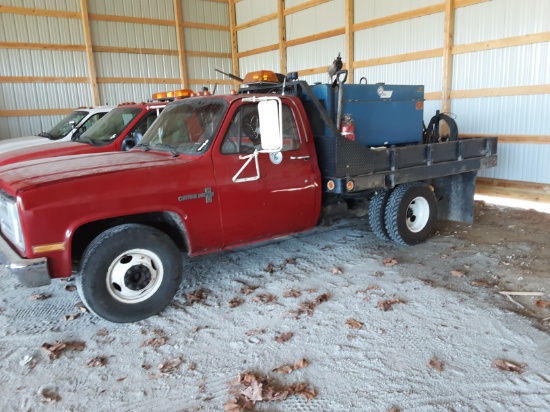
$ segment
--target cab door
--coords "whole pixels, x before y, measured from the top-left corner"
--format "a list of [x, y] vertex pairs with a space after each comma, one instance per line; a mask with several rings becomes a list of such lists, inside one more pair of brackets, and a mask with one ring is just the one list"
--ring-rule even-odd
[[316, 172], [305, 141], [305, 132], [297, 126], [293, 110], [287, 105], [283, 103], [283, 133], [284, 145], [282, 151], [274, 154], [258, 153], [257, 165], [254, 158], [242, 169], [248, 158], [255, 150], [260, 148], [260, 133], [257, 103], [240, 102], [240, 104], [232, 109], [225, 124], [225, 134], [213, 149], [213, 160], [219, 197], [223, 232], [224, 247], [242, 244], [305, 230], [315, 225], [317, 214], [315, 209], [319, 204], [320, 190]]

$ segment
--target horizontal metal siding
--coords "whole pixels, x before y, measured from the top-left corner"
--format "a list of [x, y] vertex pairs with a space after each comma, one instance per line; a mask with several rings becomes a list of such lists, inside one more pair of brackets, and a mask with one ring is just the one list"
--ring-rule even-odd
[[94, 57], [97, 67], [97, 77], [125, 77], [145, 79], [146, 78], [180, 78], [178, 56], [153, 55], [145, 54], [119, 53], [94, 53]]
[[478, 175], [482, 177], [518, 181], [532, 182], [544, 184], [550, 184], [550, 145], [546, 144], [514, 144], [500, 143], [498, 146], [498, 165], [494, 168], [480, 171]]
[[443, 47], [444, 17], [444, 12], [434, 14], [359, 31], [355, 32], [355, 47], [354, 52], [356, 61], [403, 54], [407, 53], [424, 51]]
[[50, 17], [21, 15], [16, 14], [0, 13], [0, 41], [10, 42], [33, 43], [59, 44], [80, 45], [84, 44], [81, 19], [77, 19]]
[[224, 3], [199, 0], [180, 0], [182, 5], [182, 12], [184, 21], [225, 26], [229, 26], [229, 5]]
[[185, 51], [206, 52], [231, 53], [231, 40], [229, 32], [192, 28], [184, 28]]
[[391, 84], [425, 85], [425, 92], [438, 92], [441, 90], [442, 78], [442, 58], [438, 57], [436, 58], [424, 59], [376, 66], [366, 67], [355, 69], [354, 74], [355, 82], [358, 83], [361, 77], [365, 77], [368, 83], [376, 83], [381, 82]]
[[[550, 95], [525, 95], [523, 96], [513, 96], [491, 97], [471, 99], [456, 99], [452, 101], [452, 112], [458, 117], [460, 130], [464, 133], [527, 135], [550, 135], [550, 122], [548, 118], [548, 109], [550, 105]], [[529, 163], [529, 158], [524, 160]]]
[[286, 28], [287, 40], [291, 40], [316, 34], [335, 29], [341, 28], [345, 26], [345, 0], [332, 0], [332, 1], [291, 14], [286, 17]]
[[99, 87], [100, 100], [102, 105], [116, 105], [125, 102], [146, 102], [152, 98], [152, 94], [158, 92], [176, 90], [181, 88], [180, 84], [133, 84], [100, 84]]
[[371, 20], [388, 16], [437, 4], [441, 4], [442, 0], [372, 0], [355, 0], [354, 14], [355, 18], [355, 23]]
[[279, 43], [278, 24], [278, 20], [273, 20], [260, 24], [238, 31], [237, 38], [238, 51], [243, 52], [254, 49]]
[[455, 23], [454, 44], [459, 45], [523, 35], [550, 31], [550, 2], [546, 0], [494, 0], [467, 7], [460, 8], [455, 10]]
[[453, 90], [462, 90], [486, 88], [550, 84], [550, 43], [540, 43], [534, 44], [455, 55], [453, 59], [454, 74], [453, 81]]
[[0, 106], [5, 110], [49, 109], [54, 108], [70, 108], [85, 105], [90, 105], [92, 101], [89, 84], [63, 83], [0, 83]]
[[[340, 52], [344, 61], [346, 60], [345, 51], [345, 36], [341, 35], [291, 47], [287, 48], [287, 63], [288, 71], [297, 71], [312, 68], [326, 66], [328, 72], [328, 68]], [[323, 78], [323, 82], [328, 82], [328, 74]]]
[[174, 27], [168, 26], [102, 21], [90, 21], [90, 28], [92, 39], [92, 43], [96, 46], [103, 46], [159, 49], [178, 50], [177, 45], [176, 31]]
[[236, 10], [236, 24], [240, 25], [264, 16], [269, 14], [276, 13], [278, 9], [278, 5], [277, 0], [243, 0], [235, 4]]
[[80, 11], [80, 2], [73, 0], [2, 0], [2, 4], [10, 6], [30, 8], [65, 11]]
[[162, 19], [173, 20], [174, 16], [172, 0], [115, 0], [93, 0], [88, 2], [89, 13], [122, 16], [139, 17], [157, 19]]
[[279, 50], [262, 53], [256, 55], [245, 57], [240, 58], [239, 61], [240, 76], [242, 77], [248, 73], [253, 71], [264, 70], [271, 70], [276, 72], [280, 71]]
[[0, 63], [1, 75], [8, 76], [65, 77], [84, 77], [88, 76], [88, 68], [86, 56], [84, 52], [44, 50], [4, 49], [0, 49]]

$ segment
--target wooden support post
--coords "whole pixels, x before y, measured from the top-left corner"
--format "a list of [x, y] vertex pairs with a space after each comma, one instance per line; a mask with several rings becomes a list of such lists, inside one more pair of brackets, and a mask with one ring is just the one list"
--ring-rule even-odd
[[347, 82], [350, 84], [354, 84], [354, 29], [353, 31], [354, 23], [354, 0], [346, 0], [345, 8], [345, 30], [346, 52], [346, 59], [345, 66], [348, 71], [348, 78]]
[[287, 59], [286, 36], [286, 18], [284, 14], [285, 6], [285, 0], [278, 0], [278, 19], [279, 41], [280, 73], [281, 73], [286, 75], [288, 70], [287, 67]]
[[441, 106], [442, 108], [442, 112], [451, 112], [451, 96], [453, 73], [453, 51], [452, 53], [454, 42], [454, 27], [455, 13], [454, 0], [445, 0], [444, 38], [443, 57], [443, 67], [442, 102]]
[[183, 17], [181, 4], [181, 0], [174, 0], [175, 26], [177, 33], [177, 38], [178, 54], [180, 70], [181, 83], [182, 88], [187, 88], [188, 80], [187, 68], [185, 51], [185, 47], [183, 30]]
[[92, 99], [92, 104], [95, 106], [100, 105], [99, 91], [97, 83], [97, 78], [95, 62], [93, 54], [91, 34], [89, 22], [89, 16], [88, 9], [87, 0], [80, 0], [81, 8], [81, 18], [83, 26], [84, 37], [85, 43], [85, 47], [88, 63], [89, 77], [89, 81], [91, 89]]
[[[236, 18], [236, 12], [235, 8], [236, 0], [229, 0], [230, 27], [230, 28], [232, 55], [233, 74], [240, 77], [239, 70], [239, 62], [237, 41]], [[234, 84], [235, 89], [238, 89], [239, 83], [235, 81]]]

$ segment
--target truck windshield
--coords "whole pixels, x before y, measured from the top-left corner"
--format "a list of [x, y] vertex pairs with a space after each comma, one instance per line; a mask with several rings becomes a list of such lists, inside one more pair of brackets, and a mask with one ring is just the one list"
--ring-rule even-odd
[[227, 104], [224, 100], [212, 98], [189, 99], [169, 104], [152, 126], [146, 133], [138, 147], [171, 152], [175, 154], [195, 154], [204, 153], [210, 145], [218, 129], [226, 109]]
[[79, 141], [88, 143], [94, 146], [100, 146], [108, 144], [115, 140], [124, 130], [128, 124], [134, 120], [143, 110], [142, 108], [120, 107], [112, 110], [108, 113], [92, 127], [80, 136]]
[[74, 122], [75, 126], [79, 124], [84, 117], [89, 113], [85, 111], [75, 111], [67, 116], [57, 124], [48, 132], [41, 132], [38, 136], [44, 137], [48, 138], [52, 140], [56, 140], [60, 139], [64, 137], [72, 130], [72, 126], [71, 122]]

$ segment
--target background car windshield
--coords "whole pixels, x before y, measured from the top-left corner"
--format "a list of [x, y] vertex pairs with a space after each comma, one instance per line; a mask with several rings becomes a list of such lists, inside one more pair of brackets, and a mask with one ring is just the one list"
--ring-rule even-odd
[[104, 145], [113, 141], [123, 132], [127, 125], [141, 113], [142, 109], [140, 108], [127, 108], [115, 108], [108, 113], [92, 127], [80, 136], [79, 140], [96, 145]]
[[75, 111], [66, 117], [53, 127], [48, 133], [42, 134], [45, 137], [55, 140], [60, 139], [67, 135], [72, 129], [70, 122], [74, 122], [75, 126], [79, 124], [80, 122], [88, 113], [84, 111]]
[[142, 144], [158, 150], [175, 151], [181, 154], [195, 154], [205, 152], [210, 145], [217, 131], [226, 109], [226, 101], [219, 99], [190, 99], [168, 105], [161, 115], [144, 136]]

